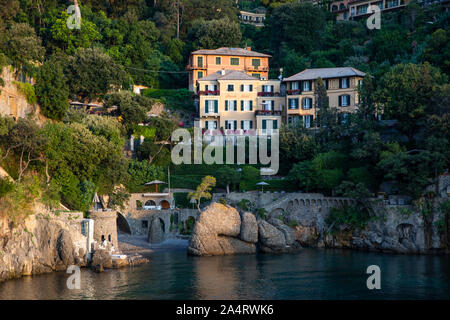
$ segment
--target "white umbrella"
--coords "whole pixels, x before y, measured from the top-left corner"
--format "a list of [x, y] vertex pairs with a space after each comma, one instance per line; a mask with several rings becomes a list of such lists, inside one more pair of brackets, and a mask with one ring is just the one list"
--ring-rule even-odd
[[145, 185], [156, 185], [156, 192], [158, 192], [158, 185], [161, 184], [166, 184], [166, 182], [158, 180], [156, 180], [149, 182], [145, 183]]
[[257, 185], [258, 185], [262, 186], [262, 192], [264, 187], [265, 186], [269, 186], [270, 184], [266, 182], [263, 181], [256, 184]]

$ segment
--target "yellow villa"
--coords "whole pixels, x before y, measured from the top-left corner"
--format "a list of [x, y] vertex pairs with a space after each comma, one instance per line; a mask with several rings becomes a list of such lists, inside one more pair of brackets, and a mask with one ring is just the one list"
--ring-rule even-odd
[[205, 129], [222, 129], [225, 133], [230, 132], [234, 134], [236, 130], [240, 130], [242, 133], [251, 130], [257, 130], [262, 134], [270, 134], [272, 129], [277, 129], [281, 126], [283, 112], [284, 108], [285, 98], [281, 93], [281, 81], [277, 80], [264, 80], [253, 77], [241, 71], [229, 70], [221, 70], [198, 80], [199, 107], [200, 123], [201, 127]]
[[356, 112], [359, 102], [358, 87], [362, 82], [365, 73], [350, 67], [343, 67], [341, 68], [329, 68], [307, 69], [301, 72], [283, 80], [286, 85], [286, 101], [285, 118], [289, 124], [303, 123], [307, 128], [311, 127], [316, 116], [317, 111], [315, 107], [314, 88], [315, 82], [318, 78], [322, 78], [329, 98], [329, 103], [330, 107], [337, 107], [340, 112], [347, 113]]

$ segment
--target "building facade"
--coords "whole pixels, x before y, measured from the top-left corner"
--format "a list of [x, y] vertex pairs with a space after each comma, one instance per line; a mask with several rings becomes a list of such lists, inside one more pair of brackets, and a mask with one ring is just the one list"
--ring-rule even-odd
[[261, 79], [268, 79], [269, 65], [269, 58], [272, 56], [252, 51], [251, 48], [220, 48], [213, 50], [198, 50], [191, 53], [189, 60], [189, 65], [186, 67], [189, 72], [189, 90], [197, 92], [197, 80], [217, 72], [223, 69], [230, 70], [241, 71], [253, 77]]
[[242, 22], [247, 24], [251, 24], [257, 27], [263, 27], [266, 14], [265, 12], [254, 12], [240, 11], [239, 17]]
[[249, 130], [260, 130], [260, 133], [265, 134], [270, 133], [272, 129], [278, 129], [281, 124], [284, 107], [285, 99], [281, 90], [281, 81], [277, 80], [264, 80], [253, 77], [241, 71], [227, 70], [221, 70], [198, 80], [200, 126], [205, 129], [209, 130], [220, 129], [232, 132], [240, 129], [243, 133]]
[[359, 103], [358, 87], [362, 82], [365, 73], [350, 67], [344, 67], [342, 68], [329, 68], [307, 69], [297, 74], [283, 80], [286, 85], [286, 100], [285, 119], [288, 124], [302, 124], [308, 128], [312, 126], [317, 114], [317, 110], [315, 107], [315, 98], [314, 94], [315, 86], [315, 81], [319, 78], [323, 79], [329, 100], [329, 107], [338, 107], [338, 110], [344, 113], [351, 113], [356, 111]]

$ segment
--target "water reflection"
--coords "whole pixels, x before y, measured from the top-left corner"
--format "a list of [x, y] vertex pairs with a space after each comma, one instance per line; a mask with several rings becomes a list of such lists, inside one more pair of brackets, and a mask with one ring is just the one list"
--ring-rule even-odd
[[[62, 272], [13, 280], [0, 284], [0, 299], [426, 299], [450, 299], [450, 256], [411, 256], [356, 252], [357, 251], [306, 249], [296, 255], [259, 255], [216, 257], [188, 257], [183, 249], [155, 252], [150, 258], [150, 264], [118, 270], [109, 270], [99, 275], [88, 270], [81, 270], [81, 290], [69, 290], [66, 285], [68, 274]], [[366, 286], [367, 275], [366, 270], [368, 266], [374, 264], [381, 267], [381, 290], [368, 290]]]

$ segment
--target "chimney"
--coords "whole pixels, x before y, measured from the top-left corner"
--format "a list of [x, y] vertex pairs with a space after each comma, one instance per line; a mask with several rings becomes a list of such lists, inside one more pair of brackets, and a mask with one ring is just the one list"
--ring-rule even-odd
[[246, 47], [247, 52], [248, 51], [251, 51], [252, 48], [250, 47]]
[[225, 69], [221, 69], [220, 73], [221, 71], [221, 75], [225, 75]]

